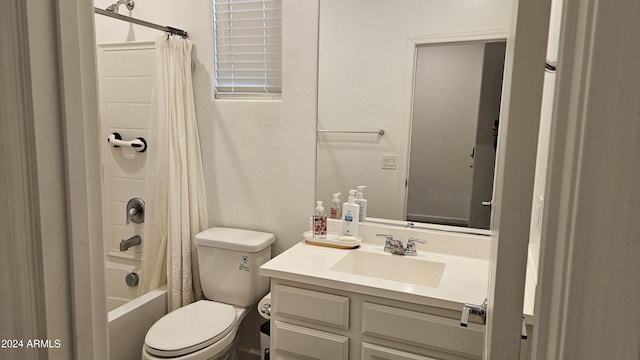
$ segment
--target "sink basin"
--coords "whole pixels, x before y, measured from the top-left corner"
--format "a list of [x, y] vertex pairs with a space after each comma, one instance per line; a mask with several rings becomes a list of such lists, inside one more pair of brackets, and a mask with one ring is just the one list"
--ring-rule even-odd
[[412, 257], [356, 250], [349, 253], [336, 263], [330, 270], [375, 278], [395, 281], [430, 287], [438, 287], [445, 267], [445, 263], [434, 262]]

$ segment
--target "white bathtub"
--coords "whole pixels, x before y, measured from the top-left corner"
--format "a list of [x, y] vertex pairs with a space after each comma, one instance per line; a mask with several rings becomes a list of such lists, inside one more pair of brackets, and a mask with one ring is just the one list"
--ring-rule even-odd
[[167, 313], [167, 295], [166, 286], [151, 291], [137, 298], [138, 288], [126, 286], [125, 279], [126, 274], [139, 271], [134, 267], [108, 261], [106, 269], [107, 299], [109, 342], [110, 359], [140, 359], [146, 333], [152, 324]]
[[167, 313], [167, 295], [166, 286], [151, 291], [109, 312], [108, 317], [110, 359], [140, 359], [146, 333], [151, 326], [159, 319]]

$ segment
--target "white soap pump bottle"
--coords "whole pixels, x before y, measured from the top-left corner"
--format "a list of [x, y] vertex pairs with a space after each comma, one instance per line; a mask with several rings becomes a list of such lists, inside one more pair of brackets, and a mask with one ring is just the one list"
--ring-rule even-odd
[[348, 202], [344, 203], [342, 211], [343, 229], [343, 235], [354, 236], [358, 236], [359, 226], [359, 205], [355, 203], [355, 198], [356, 190], [350, 190], [349, 193]]
[[341, 213], [342, 215], [341, 209], [342, 205], [340, 201], [339, 196], [342, 194], [339, 192], [333, 194], [332, 205], [330, 211], [330, 218], [335, 219], [341, 219]]
[[359, 213], [359, 222], [361, 222], [365, 221], [367, 209], [367, 200], [363, 198], [363, 190], [368, 186], [358, 186], [356, 196], [355, 203], [359, 205], [360, 206]]

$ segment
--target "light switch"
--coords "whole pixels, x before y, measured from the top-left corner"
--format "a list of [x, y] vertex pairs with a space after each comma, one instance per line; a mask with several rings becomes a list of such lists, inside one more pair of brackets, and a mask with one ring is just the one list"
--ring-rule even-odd
[[384, 169], [388, 169], [395, 170], [396, 168], [397, 159], [397, 155], [382, 154], [382, 164], [381, 168]]

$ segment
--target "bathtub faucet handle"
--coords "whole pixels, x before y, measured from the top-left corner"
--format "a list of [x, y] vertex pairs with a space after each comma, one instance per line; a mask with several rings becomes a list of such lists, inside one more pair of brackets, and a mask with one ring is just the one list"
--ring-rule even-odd
[[126, 209], [126, 224], [128, 225], [132, 221], [137, 224], [144, 222], [144, 212], [145, 204], [143, 200], [139, 198], [131, 198], [127, 204]]
[[129, 209], [127, 213], [127, 224], [129, 224], [131, 219], [132, 218], [136, 215], [137, 215], [139, 211], [137, 207], [133, 207]]

